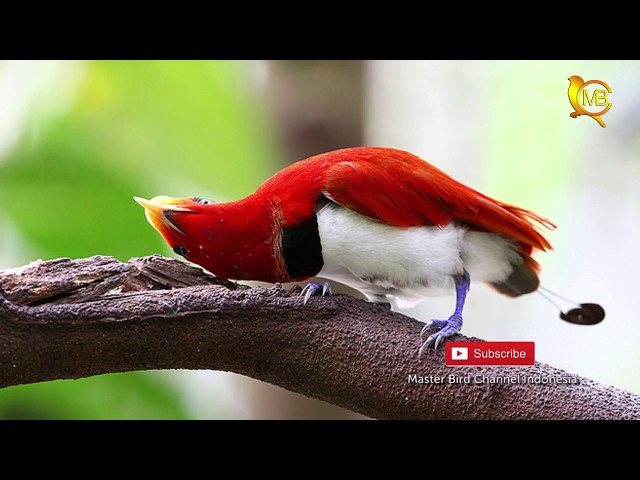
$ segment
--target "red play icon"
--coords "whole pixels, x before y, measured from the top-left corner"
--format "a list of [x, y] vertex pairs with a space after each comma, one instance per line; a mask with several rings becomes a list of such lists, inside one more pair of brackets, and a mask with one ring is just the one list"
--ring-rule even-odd
[[501, 365], [514, 365], [518, 366], [533, 365], [535, 361], [535, 347], [534, 342], [446, 342], [446, 366], [453, 366]]

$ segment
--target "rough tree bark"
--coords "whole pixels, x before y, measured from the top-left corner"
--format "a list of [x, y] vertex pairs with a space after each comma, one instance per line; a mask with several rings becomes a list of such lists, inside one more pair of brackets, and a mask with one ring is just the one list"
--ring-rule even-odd
[[269, 382], [308, 396], [322, 399], [374, 418], [399, 419], [640, 419], [640, 396], [576, 376], [578, 384], [497, 383], [409, 383], [410, 375], [440, 377], [478, 375], [489, 378], [517, 375], [534, 377], [570, 377], [562, 370], [538, 363], [531, 367], [470, 367], [457, 370], [445, 367], [442, 349], [418, 359], [420, 322], [369, 303], [340, 295], [329, 298], [313, 297], [305, 307], [297, 293], [278, 286], [271, 288], [249, 288], [216, 278], [183, 262], [157, 256], [138, 258], [124, 264], [111, 257], [97, 256], [81, 260], [58, 259], [0, 272], [0, 387], [65, 378], [78, 378], [112, 372], [152, 369], [215, 369], [232, 371]]

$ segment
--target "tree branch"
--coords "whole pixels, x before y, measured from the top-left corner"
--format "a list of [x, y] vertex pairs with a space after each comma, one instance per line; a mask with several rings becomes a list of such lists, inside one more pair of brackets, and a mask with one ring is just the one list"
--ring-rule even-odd
[[[111, 257], [95, 256], [87, 259], [39, 261], [18, 269], [0, 271], [0, 387], [65, 378], [78, 378], [113, 372], [153, 369], [210, 369], [231, 371], [269, 382], [376, 418], [393, 419], [640, 419], [640, 396], [538, 363], [531, 367], [470, 367], [459, 369], [445, 367], [443, 350], [417, 358], [422, 323], [377, 305], [340, 295], [328, 298], [313, 297], [305, 307], [297, 290], [250, 288], [216, 278], [203, 271], [179, 261], [158, 256], [139, 258], [124, 264]], [[578, 384], [495, 383], [490, 380], [507, 376], [538, 378], [572, 378]], [[410, 383], [412, 378], [441, 378], [443, 383]], [[452, 378], [478, 379], [478, 383], [449, 383]]]

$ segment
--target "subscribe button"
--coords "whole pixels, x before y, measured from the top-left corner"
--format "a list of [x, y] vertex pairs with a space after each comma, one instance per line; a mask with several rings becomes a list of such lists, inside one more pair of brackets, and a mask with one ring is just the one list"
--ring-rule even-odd
[[446, 342], [446, 366], [507, 365], [513, 365], [520, 366], [533, 365], [535, 361], [535, 349], [534, 342], [506, 342], [498, 341], [492, 342]]

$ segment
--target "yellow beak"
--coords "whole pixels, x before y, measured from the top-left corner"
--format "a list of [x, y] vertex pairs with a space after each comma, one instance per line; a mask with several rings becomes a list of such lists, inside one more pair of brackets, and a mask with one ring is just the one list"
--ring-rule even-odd
[[161, 235], [163, 227], [168, 227], [179, 232], [181, 231], [177, 226], [170, 221], [165, 214], [167, 212], [192, 212], [187, 208], [176, 205], [183, 200], [161, 195], [162, 196], [157, 196], [149, 200], [135, 196], [132, 198], [145, 209], [145, 215], [148, 221]]

